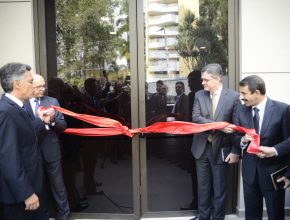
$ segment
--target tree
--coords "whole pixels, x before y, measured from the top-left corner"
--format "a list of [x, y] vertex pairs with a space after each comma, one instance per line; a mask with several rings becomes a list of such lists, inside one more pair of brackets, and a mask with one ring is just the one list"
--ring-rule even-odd
[[187, 11], [185, 15], [183, 23], [178, 27], [179, 34], [177, 36], [177, 44], [175, 48], [178, 53], [185, 61], [185, 63], [190, 72], [193, 71], [198, 64], [199, 54], [199, 48], [198, 48], [196, 43], [195, 38], [193, 38], [195, 30], [195, 24], [197, 20], [197, 19], [194, 14], [189, 11]]
[[[58, 73], [60, 77], [68, 80], [73, 77], [77, 77], [86, 78], [87, 69], [96, 70], [100, 71], [104, 68], [105, 64], [116, 60], [118, 46], [121, 41], [118, 36], [110, 34], [113, 28], [113, 16], [114, 9], [118, 6], [119, 2], [118, 0], [56, 0], [56, 22]], [[77, 72], [81, 74], [76, 74]]]
[[184, 20], [178, 28], [179, 32], [177, 39], [176, 49], [179, 54], [184, 60], [187, 67], [190, 72], [203, 66], [207, 63], [212, 62], [220, 63], [223, 67], [227, 67], [227, 49], [228, 45], [227, 30], [227, 1], [223, 0], [219, 0], [215, 1], [211, 0], [200, 0], [200, 16], [198, 19], [191, 11], [187, 11], [185, 14]]

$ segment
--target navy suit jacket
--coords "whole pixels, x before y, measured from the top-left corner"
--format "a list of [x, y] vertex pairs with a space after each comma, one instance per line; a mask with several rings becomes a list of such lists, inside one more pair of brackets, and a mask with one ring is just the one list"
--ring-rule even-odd
[[[53, 162], [61, 159], [61, 150], [58, 135], [58, 133], [61, 133], [66, 127], [66, 123], [63, 116], [60, 112], [56, 111], [55, 120], [55, 125], [53, 126], [49, 125], [49, 130], [44, 131], [38, 130], [39, 135], [37, 136], [41, 137], [40, 141], [39, 142], [41, 148], [41, 152], [43, 157], [46, 162]], [[40, 98], [40, 106], [49, 107], [52, 105], [59, 106], [57, 99], [48, 96], [44, 96]], [[27, 107], [29, 115], [33, 118], [35, 118], [34, 114], [33, 112], [29, 101], [28, 100], [25, 104]]]
[[[288, 145], [284, 143], [290, 135], [290, 109], [287, 104], [272, 100], [268, 98], [266, 105], [261, 129], [260, 134], [260, 146], [268, 146], [278, 148], [284, 147], [290, 148], [289, 141]], [[287, 154], [282, 154], [278, 157], [265, 158], [261, 159], [256, 156], [257, 155], [247, 153], [245, 149], [244, 151], [242, 163], [242, 168], [243, 180], [247, 182], [248, 184], [252, 184], [255, 180], [257, 172], [263, 188], [273, 190], [274, 188], [271, 181], [270, 174], [274, 172], [286, 164], [289, 159]], [[252, 107], [248, 107], [242, 104], [237, 110], [237, 111], [234, 115], [234, 124], [247, 128], [254, 128], [253, 121], [252, 111]], [[243, 136], [237, 135], [235, 138], [235, 145], [240, 147], [241, 137]]]
[[[212, 111], [212, 103], [209, 91], [201, 90], [196, 93], [193, 107], [192, 118], [192, 122], [202, 124], [218, 121], [223, 121], [227, 122], [232, 123], [233, 113], [236, 106], [240, 105], [239, 93], [229, 89], [223, 88], [217, 105], [214, 117], [213, 118]], [[217, 163], [222, 163], [221, 148], [226, 147], [232, 148], [229, 151], [236, 154], [240, 154], [240, 149], [232, 146], [231, 135], [218, 130], [213, 133], [212, 146], [213, 150], [213, 154]], [[208, 137], [211, 131], [198, 133], [194, 135], [191, 150], [195, 158], [198, 159], [202, 156], [206, 146]]]
[[[33, 124], [31, 119], [27, 113], [13, 101], [3, 95], [0, 101], [0, 202], [4, 204], [14, 204], [22, 202], [34, 193], [39, 194], [42, 189], [42, 183], [43, 174], [41, 157]], [[39, 124], [44, 126], [41, 120], [37, 120]]]

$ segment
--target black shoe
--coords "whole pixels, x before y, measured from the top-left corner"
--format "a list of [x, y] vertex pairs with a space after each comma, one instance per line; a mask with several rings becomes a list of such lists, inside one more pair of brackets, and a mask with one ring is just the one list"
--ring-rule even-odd
[[89, 204], [87, 203], [79, 203], [76, 207], [71, 210], [74, 212], [80, 212], [84, 210], [89, 207]]
[[82, 195], [84, 196], [80, 197], [79, 201], [82, 202], [83, 202], [89, 199], [90, 198], [86, 195]]
[[194, 210], [194, 208], [191, 203], [184, 206], [182, 206], [181, 205], [180, 210]]
[[97, 182], [94, 184], [98, 187], [102, 186], [103, 185], [102, 182]]

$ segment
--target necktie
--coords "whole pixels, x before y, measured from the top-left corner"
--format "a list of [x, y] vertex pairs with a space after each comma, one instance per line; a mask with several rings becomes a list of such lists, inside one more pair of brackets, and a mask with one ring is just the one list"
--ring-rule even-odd
[[37, 115], [37, 111], [39, 107], [39, 98], [35, 98], [34, 103], [35, 101], [35, 115]]
[[[215, 113], [216, 107], [216, 94], [212, 94], [212, 112], [213, 118]], [[213, 132], [212, 130], [207, 139], [209, 143], [211, 143], [213, 138]]]
[[216, 94], [212, 94], [212, 112], [213, 110], [212, 114], [213, 112], [213, 118], [215, 113], [216, 107]]
[[255, 107], [253, 108], [254, 112], [253, 120], [255, 131], [256, 129], [256, 133], [259, 134], [259, 122], [260, 118], [259, 113], [259, 109]]
[[181, 97], [177, 96], [175, 98], [174, 108], [173, 106], [172, 113], [177, 113], [176, 110], [177, 112], [176, 106], [180, 98]]
[[27, 111], [24, 105], [23, 104], [22, 109], [26, 114], [27, 112]]

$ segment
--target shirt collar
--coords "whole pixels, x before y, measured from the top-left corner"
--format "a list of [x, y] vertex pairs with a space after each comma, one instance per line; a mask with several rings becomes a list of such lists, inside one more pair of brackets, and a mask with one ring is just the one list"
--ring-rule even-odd
[[[37, 98], [33, 98], [29, 99], [29, 100], [31, 104], [35, 104], [35, 99]], [[39, 100], [41, 99], [39, 98], [38, 98]]]
[[175, 96], [177, 97], [181, 98], [180, 97], [185, 93], [180, 93], [182, 94]]
[[255, 107], [260, 111], [264, 111], [266, 107], [266, 103], [268, 99], [266, 95], [262, 102], [257, 105], [258, 106], [252, 106], [252, 109]]
[[210, 95], [212, 96], [214, 94], [219, 96], [221, 93], [223, 87], [222, 83], [219, 88], [212, 94]]
[[5, 96], [14, 102], [20, 107], [22, 108], [23, 106], [23, 102], [22, 101], [11, 94], [9, 93], [5, 93]]

